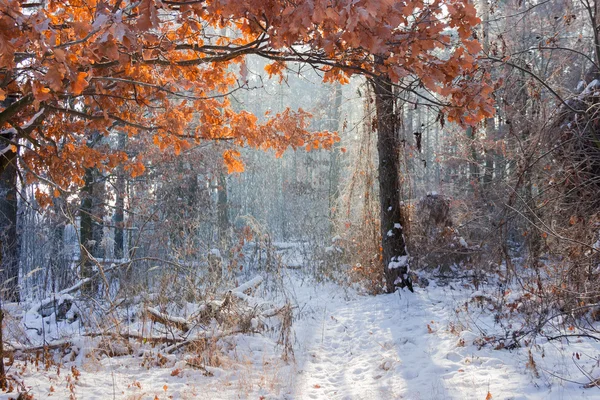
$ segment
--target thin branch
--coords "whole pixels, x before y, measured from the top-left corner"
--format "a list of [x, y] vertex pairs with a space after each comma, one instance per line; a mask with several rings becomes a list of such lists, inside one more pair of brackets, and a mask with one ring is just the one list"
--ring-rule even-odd
[[510, 62], [506, 60], [500, 59], [493, 57], [488, 56], [484, 58], [494, 62], [505, 64], [512, 67], [524, 72], [532, 77], [540, 83], [554, 96], [566, 107], [571, 111], [577, 114], [584, 114], [586, 110], [579, 110], [572, 107], [553, 89], [542, 79], [529, 69], [522, 67], [516, 64]]

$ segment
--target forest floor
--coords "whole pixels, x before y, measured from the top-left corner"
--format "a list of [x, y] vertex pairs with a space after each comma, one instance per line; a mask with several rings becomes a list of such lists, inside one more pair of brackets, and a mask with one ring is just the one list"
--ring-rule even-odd
[[[17, 372], [35, 398], [86, 399], [306, 399], [600, 399], [600, 388], [585, 389], [582, 385], [589, 382], [589, 376], [599, 377], [597, 362], [600, 346], [589, 341], [574, 342], [538, 340], [528, 346], [510, 350], [496, 350], [481, 338], [499, 332], [489, 309], [476, 306], [472, 289], [458, 282], [432, 283], [426, 288], [417, 288], [415, 294], [406, 291], [390, 295], [366, 296], [333, 284], [310, 284], [296, 275], [285, 277], [288, 294], [295, 304], [294, 337], [294, 361], [284, 362], [281, 357], [282, 349], [277, 343], [278, 332], [231, 336], [220, 340], [216, 366], [206, 366], [206, 370], [194, 368], [182, 355], [112, 357], [88, 355], [66, 363], [60, 368], [16, 361], [9, 372]], [[0, 399], [10, 399], [10, 395], [0, 393]], [[84, 348], [86, 339], [79, 338]]]

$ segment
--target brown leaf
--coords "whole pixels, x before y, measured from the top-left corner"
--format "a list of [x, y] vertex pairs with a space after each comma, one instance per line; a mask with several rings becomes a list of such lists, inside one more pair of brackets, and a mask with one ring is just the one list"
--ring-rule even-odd
[[136, 28], [139, 30], [144, 31], [148, 30], [159, 23], [157, 10], [155, 5], [154, 0], [142, 0], [139, 6], [139, 17], [136, 24]]
[[50, 88], [56, 91], [61, 91], [63, 86], [62, 83], [62, 79], [65, 77], [59, 66], [55, 64], [49, 68], [45, 76], [47, 82]]
[[87, 21], [74, 21], [72, 24], [73, 27], [76, 35], [78, 39], [84, 38], [91, 31], [92, 27]]
[[75, 81], [71, 83], [71, 88], [73, 92], [74, 95], [80, 95], [82, 92], [88, 85], [86, 78], [88, 74], [84, 72], [79, 72]]

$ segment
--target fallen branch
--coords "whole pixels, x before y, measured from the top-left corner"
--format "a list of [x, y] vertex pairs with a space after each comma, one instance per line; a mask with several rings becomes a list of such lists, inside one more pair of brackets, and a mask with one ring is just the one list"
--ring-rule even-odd
[[157, 322], [162, 324], [166, 326], [172, 325], [184, 332], [191, 330], [190, 324], [187, 320], [181, 317], [173, 317], [161, 312], [156, 309], [151, 307], [147, 307], [146, 311], [153, 322]]
[[166, 348], [165, 351], [170, 354], [171, 354], [180, 349], [191, 345], [198, 344], [203, 344], [207, 340], [218, 340], [225, 337], [241, 333], [260, 333], [256, 331], [251, 331], [238, 329], [234, 330], [222, 332], [216, 332], [205, 335], [195, 337], [186, 339], [178, 343], [172, 345]]
[[152, 321], [157, 322], [165, 326], [172, 326], [184, 332], [188, 332], [196, 325], [209, 323], [212, 318], [218, 318], [220, 314], [232, 304], [234, 297], [244, 301], [249, 304], [258, 302], [257, 299], [246, 294], [257, 288], [263, 281], [262, 276], [256, 276], [255, 278], [227, 292], [223, 296], [223, 300], [214, 300], [201, 305], [198, 311], [188, 319], [172, 316], [162, 312], [155, 308], [147, 307], [146, 311]]
[[243, 293], [250, 294], [245, 292], [251, 289], [255, 289], [263, 282], [263, 278], [260, 276], [256, 276], [256, 277], [232, 290], [233, 293]]
[[28, 346], [30, 347], [9, 343], [5, 343], [10, 347], [7, 349], [5, 349], [5, 354], [14, 354], [15, 352], [28, 353], [35, 353], [41, 351], [63, 349], [71, 346], [72, 342], [69, 340], [59, 340], [57, 341], [48, 343], [43, 345], [33, 346]]
[[600, 378], [596, 379], [587, 384], [583, 385], [583, 389], [584, 388], [588, 389], [596, 387], [600, 387]]
[[592, 339], [598, 341], [600, 341], [600, 337], [591, 335], [589, 334], [561, 334], [563, 335], [559, 335], [545, 338], [549, 341], [565, 338], [568, 340], [568, 338], [587, 338]]
[[[289, 306], [279, 307], [249, 295], [264, 281], [262, 277], [258, 276], [225, 293], [222, 299], [209, 301], [201, 305], [196, 313], [188, 318], [169, 315], [154, 307], [146, 307], [145, 312], [151, 321], [174, 328], [169, 335], [149, 336], [134, 332], [89, 332], [82, 335], [89, 338], [99, 337], [126, 341], [133, 340], [143, 343], [167, 345], [165, 352], [171, 353], [191, 345], [204, 343], [208, 340], [218, 340], [224, 337], [240, 333], [257, 333], [257, 328], [251, 323], [255, 317], [268, 318], [283, 314]], [[46, 343], [42, 345], [26, 346], [8, 343], [8, 352], [32, 353], [51, 350], [67, 349], [75, 344], [70, 338]], [[31, 308], [30, 312], [41, 313], [44, 307], [67, 300], [74, 300], [71, 295], [96, 277], [81, 280], [76, 284], [55, 294], [52, 298], [44, 299]], [[221, 325], [221, 329], [216, 331], [198, 331], [196, 328], [210, 322], [214, 317]]]
[[[171, 354], [178, 349], [195, 343], [199, 343], [208, 340], [213, 340], [239, 333], [245, 333], [248, 331], [238, 330], [221, 332], [208, 332], [205, 334], [197, 334], [192, 337], [172, 336], [174, 337], [156, 336], [149, 336], [133, 333], [107, 332], [92, 332], [84, 334], [85, 337], [97, 337], [128, 340], [133, 340], [144, 343], [159, 344], [170, 344], [166, 351]], [[5, 353], [12, 354], [16, 352], [27, 353], [33, 353], [41, 351], [45, 351], [63, 349], [73, 346], [73, 341], [65, 339], [41, 345], [27, 347], [15, 344], [7, 343], [10, 348], [5, 350]]]
[[[42, 300], [29, 310], [30, 312], [39, 313], [41, 309], [48, 306], [56, 301], [60, 301], [68, 295], [77, 291], [82, 287], [87, 284], [98, 278], [101, 274], [105, 274], [117, 268], [117, 267], [125, 265], [125, 263], [117, 265], [113, 264], [107, 268], [102, 271], [98, 271], [91, 277], [83, 279], [68, 288], [64, 289], [59, 292], [52, 295], [52, 296]], [[69, 300], [73, 300], [71, 297]]]

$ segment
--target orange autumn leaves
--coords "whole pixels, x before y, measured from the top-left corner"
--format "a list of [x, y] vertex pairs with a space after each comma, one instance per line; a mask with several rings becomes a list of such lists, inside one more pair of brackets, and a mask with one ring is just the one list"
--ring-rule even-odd
[[[256, 117], [244, 111], [234, 111], [225, 94], [239, 88], [231, 64], [243, 60], [244, 51], [237, 51], [247, 38], [231, 39], [219, 38], [214, 29], [198, 22], [209, 19], [203, 8], [192, 4], [175, 7], [151, 0], [136, 2], [77, 0], [68, 2], [54, 1], [23, 7], [23, 1], [0, 1], [0, 97], [22, 99], [11, 111], [0, 107], [0, 129], [3, 133], [18, 132], [11, 140], [20, 147], [21, 165], [27, 170], [29, 182], [39, 178], [52, 181], [58, 188], [67, 189], [72, 185], [80, 186], [86, 167], [107, 171], [120, 164], [135, 177], [144, 171], [139, 157], [129, 161], [127, 154], [106, 144], [107, 140], [93, 142], [92, 137], [107, 137], [116, 130], [126, 134], [135, 141], [138, 134], [149, 135], [160, 150], [181, 153], [193, 143], [204, 140], [225, 140], [234, 144], [274, 150], [280, 153], [290, 146], [299, 147], [300, 143], [317, 141], [324, 147], [336, 137], [332, 133], [309, 133], [306, 112], [287, 110], [260, 123]], [[229, 156], [229, 163], [239, 172], [241, 163], [233, 165]], [[35, 127], [29, 124], [35, 116]]]
[[227, 168], [229, 174], [236, 173], [240, 173], [244, 171], [244, 167], [243, 163], [240, 159], [241, 155], [239, 151], [235, 150], [226, 150], [223, 154], [224, 161]]
[[[247, 85], [244, 57], [253, 54], [271, 59], [265, 71], [272, 76], [283, 75], [286, 61], [308, 62], [323, 69], [325, 82], [347, 82], [351, 75], [360, 74], [370, 77], [384, 74], [400, 85], [406, 77], [418, 77], [426, 89], [450, 99], [446, 112], [448, 120], [465, 124], [475, 122], [493, 113], [487, 74], [476, 58], [481, 46], [471, 36], [471, 30], [478, 22], [474, 7], [464, 0], [404, 1], [378, 0], [303, 0], [296, 2], [273, 0], [139, 1], [99, 0], [45, 1], [42, 6], [23, 7], [23, 1], [1, 0], [0, 5], [0, 100], [9, 96], [22, 100], [8, 112], [0, 107], [0, 130], [16, 129], [12, 144], [19, 145], [22, 164], [30, 173], [29, 180], [44, 176], [66, 190], [71, 184], [80, 185], [85, 168], [92, 167], [107, 171], [119, 164], [136, 176], [144, 171], [139, 157], [129, 160], [127, 154], [108, 145], [90, 145], [90, 138], [95, 135], [108, 137], [109, 132], [118, 130], [134, 140], [141, 134], [150, 136], [152, 142], [162, 150], [179, 153], [195, 142], [206, 140], [225, 141], [236, 145], [273, 150], [279, 155], [288, 148], [320, 149], [330, 147], [339, 138], [330, 132], [309, 132], [308, 127], [309, 114], [302, 110], [285, 110], [259, 123], [256, 115], [232, 109], [226, 94]], [[237, 152], [230, 149], [223, 154], [226, 165], [231, 172], [240, 171], [243, 165]], [[242, 80], [233, 72], [235, 63], [242, 63]], [[220, 34], [225, 26], [235, 33], [226, 37]]]
[[430, 1], [414, 0], [394, 1], [390, 0], [282, 1], [247, 0], [242, 2], [233, 0], [212, 0], [207, 3], [207, 10], [215, 24], [234, 19], [243, 33], [252, 38], [268, 37], [268, 46], [262, 54], [275, 59], [265, 68], [270, 75], [282, 74], [285, 59], [317, 64], [324, 73], [324, 82], [345, 81], [352, 75], [359, 74], [369, 77], [385, 75], [395, 84], [403, 85], [403, 80], [419, 79], [424, 88], [447, 99], [448, 104], [444, 111], [448, 120], [462, 124], [472, 124], [493, 114], [492, 100], [487, 92], [491, 89], [490, 77], [478, 56], [481, 46], [471, 33], [480, 21], [473, 6], [468, 0], [436, 0]]

